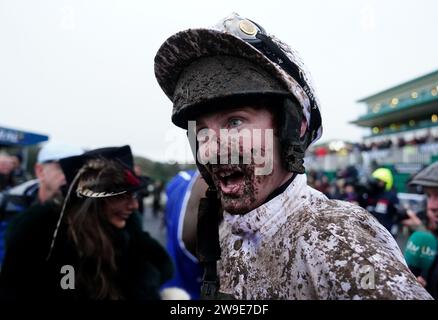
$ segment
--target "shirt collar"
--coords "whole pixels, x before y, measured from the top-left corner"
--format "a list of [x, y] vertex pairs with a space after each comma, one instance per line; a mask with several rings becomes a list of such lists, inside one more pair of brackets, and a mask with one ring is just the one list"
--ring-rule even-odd
[[250, 237], [259, 231], [263, 233], [277, 230], [285, 221], [289, 215], [293, 214], [294, 210], [305, 202], [307, 187], [307, 180], [305, 174], [301, 174], [296, 176], [294, 180], [287, 186], [286, 190], [253, 210], [243, 215], [233, 215], [227, 212], [224, 212], [224, 222], [230, 226], [232, 234]]

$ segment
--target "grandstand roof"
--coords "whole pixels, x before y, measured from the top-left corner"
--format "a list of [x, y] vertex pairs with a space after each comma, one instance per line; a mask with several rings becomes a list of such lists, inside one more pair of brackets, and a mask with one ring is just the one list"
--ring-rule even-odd
[[0, 127], [0, 145], [15, 146], [20, 146], [33, 145], [42, 142], [46, 141], [50, 138], [48, 136], [30, 132], [27, 132], [19, 130], [2, 127]]
[[422, 76], [412, 79], [408, 81], [384, 90], [380, 92], [374, 94], [363, 98], [356, 102], [363, 102], [367, 103], [371, 100], [375, 100], [381, 97], [386, 97], [384, 96], [392, 95], [401, 91], [408, 91], [414, 87], [420, 85], [424, 82], [429, 83], [433, 83], [437, 84], [438, 78], [438, 69], [432, 72]]
[[429, 116], [437, 113], [438, 107], [438, 70], [433, 72], [398, 85], [357, 101], [367, 103], [367, 113], [359, 117], [358, 119], [351, 122], [360, 126], [366, 127], [383, 126], [392, 123], [397, 123], [408, 122], [410, 120]]

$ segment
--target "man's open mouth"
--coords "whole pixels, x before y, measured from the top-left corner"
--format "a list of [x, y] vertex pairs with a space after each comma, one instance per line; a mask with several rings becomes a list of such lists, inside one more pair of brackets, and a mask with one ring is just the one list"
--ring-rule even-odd
[[215, 175], [219, 183], [220, 188], [223, 194], [231, 195], [235, 195], [239, 194], [242, 188], [244, 183], [245, 175], [243, 171], [240, 167], [235, 166], [230, 168], [215, 170]]

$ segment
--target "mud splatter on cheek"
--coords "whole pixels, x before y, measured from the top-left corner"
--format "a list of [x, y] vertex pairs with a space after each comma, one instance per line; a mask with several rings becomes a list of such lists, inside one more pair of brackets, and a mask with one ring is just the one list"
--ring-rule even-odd
[[247, 175], [246, 184], [248, 190], [245, 190], [250, 197], [250, 202], [253, 203], [256, 201], [257, 195], [259, 192], [258, 188], [259, 184], [258, 179], [260, 178], [259, 176], [255, 176], [255, 164], [250, 164], [252, 165], [248, 165], [247, 169], [249, 174]]

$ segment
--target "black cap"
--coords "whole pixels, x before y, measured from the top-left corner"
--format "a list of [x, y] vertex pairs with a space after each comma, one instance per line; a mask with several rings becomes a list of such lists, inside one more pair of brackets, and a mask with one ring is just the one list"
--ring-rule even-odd
[[[79, 171], [89, 160], [96, 159], [106, 159], [115, 161], [121, 165], [125, 169], [126, 183], [122, 186], [118, 186], [113, 190], [106, 190], [112, 193], [127, 192], [134, 192], [143, 189], [147, 186], [147, 179], [137, 176], [134, 171], [134, 161], [130, 146], [126, 145], [121, 147], [108, 147], [96, 149], [88, 151], [81, 155], [61, 159], [59, 162], [64, 173], [68, 185], [70, 185]], [[96, 190], [94, 191], [98, 192], [100, 191]]]

